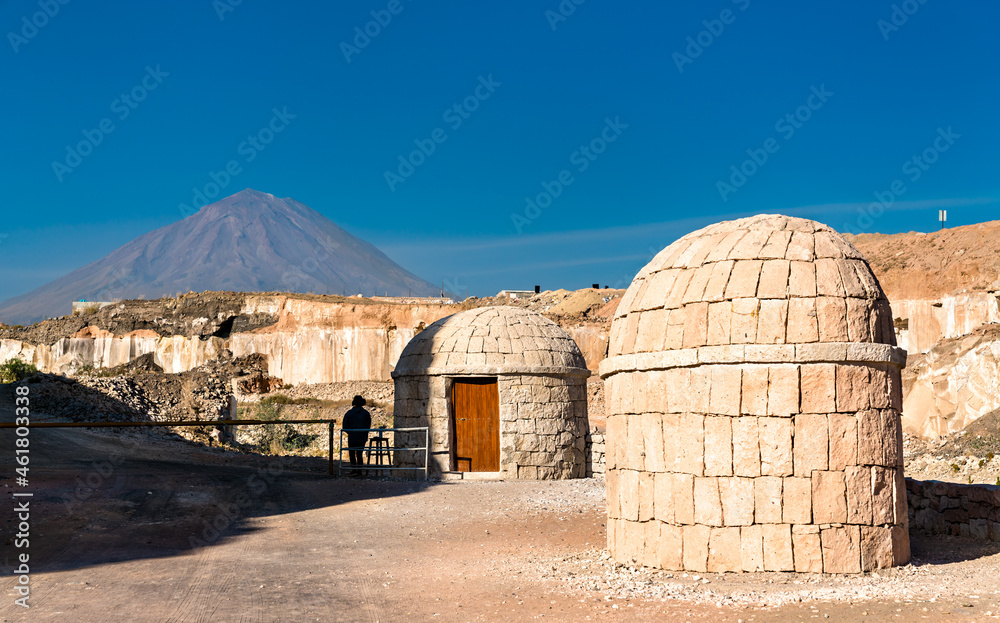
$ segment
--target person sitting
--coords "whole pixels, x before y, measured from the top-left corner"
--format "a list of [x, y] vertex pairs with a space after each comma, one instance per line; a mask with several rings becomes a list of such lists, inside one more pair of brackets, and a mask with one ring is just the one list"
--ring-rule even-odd
[[352, 475], [359, 475], [359, 471], [363, 464], [363, 452], [368, 442], [371, 425], [371, 414], [364, 408], [366, 401], [362, 396], [356, 395], [352, 401], [352, 408], [345, 415], [342, 422], [342, 429], [347, 431], [349, 459], [352, 470]]

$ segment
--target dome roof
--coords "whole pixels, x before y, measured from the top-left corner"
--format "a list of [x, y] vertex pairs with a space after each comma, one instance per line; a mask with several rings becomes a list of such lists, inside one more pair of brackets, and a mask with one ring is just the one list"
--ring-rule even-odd
[[569, 334], [551, 320], [535, 312], [520, 307], [498, 306], [472, 309], [438, 320], [416, 335], [403, 350], [392, 376], [456, 374], [480, 374], [484, 375], [530, 373], [589, 375], [582, 352]]
[[718, 223], [684, 236], [657, 254], [635, 277], [617, 309], [610, 336], [609, 357], [705, 347], [754, 344], [867, 343], [895, 345], [890, 308], [881, 287], [861, 253], [832, 228], [814, 221], [778, 215], [762, 215]]

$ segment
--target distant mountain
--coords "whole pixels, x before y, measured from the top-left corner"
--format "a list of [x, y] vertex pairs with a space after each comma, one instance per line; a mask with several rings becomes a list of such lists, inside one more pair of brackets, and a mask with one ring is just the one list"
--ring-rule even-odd
[[319, 294], [378, 294], [424, 296], [439, 295], [437, 287], [403, 269], [374, 246], [350, 234], [319, 213], [292, 198], [278, 198], [249, 188], [205, 207], [192, 216], [134, 239], [109, 255], [30, 292], [0, 303], [0, 322], [25, 324], [70, 313], [71, 302], [80, 300], [105, 301], [135, 298], [157, 298], [181, 292], [210, 290], [311, 292]]

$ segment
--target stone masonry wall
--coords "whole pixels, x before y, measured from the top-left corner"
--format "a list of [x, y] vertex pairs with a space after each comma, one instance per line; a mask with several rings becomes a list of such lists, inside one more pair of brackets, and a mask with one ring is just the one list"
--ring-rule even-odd
[[982, 540], [1000, 541], [1000, 486], [988, 485], [971, 485], [933, 481], [921, 481], [906, 479], [910, 529], [930, 534], [958, 536]]
[[609, 541], [620, 558], [659, 568], [717, 572], [757, 570], [852, 573], [900, 564], [908, 558], [907, 515], [898, 409], [901, 396], [898, 369], [887, 363], [711, 365], [615, 374], [606, 379], [610, 401], [626, 413], [608, 416], [608, 443]]
[[585, 439], [585, 449], [584, 453], [587, 460], [585, 476], [590, 477], [599, 476], [603, 477], [606, 471], [606, 438], [601, 429], [592, 426]]

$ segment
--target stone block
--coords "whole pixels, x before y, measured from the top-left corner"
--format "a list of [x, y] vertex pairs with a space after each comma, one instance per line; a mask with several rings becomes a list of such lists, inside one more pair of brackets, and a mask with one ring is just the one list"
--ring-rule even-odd
[[856, 524], [872, 524], [872, 475], [870, 467], [850, 465], [845, 468], [845, 479], [847, 499], [847, 523]]
[[664, 452], [663, 427], [663, 417], [657, 413], [649, 413], [639, 416], [644, 439], [645, 465], [647, 472], [661, 472], [666, 471], [666, 456]]
[[821, 540], [818, 530], [814, 533], [797, 533], [793, 526], [792, 540], [794, 564], [794, 571], [801, 573], [822, 573], [823, 567]]
[[795, 524], [812, 524], [812, 478], [791, 477], [783, 479], [782, 488], [783, 501], [782, 518], [784, 523]]
[[836, 261], [842, 280], [846, 296], [858, 299], [865, 299], [869, 296], [864, 285], [859, 278], [857, 267], [859, 265], [865, 269], [867, 268], [862, 260], [837, 259]]
[[788, 297], [793, 298], [800, 297], [813, 298], [817, 295], [816, 286], [816, 270], [815, 265], [811, 262], [795, 261], [791, 261], [789, 266], [790, 270], [788, 285]]
[[626, 520], [619, 523], [618, 529], [621, 533], [618, 538], [624, 537], [624, 547], [622, 551], [625, 561], [635, 564], [641, 564], [645, 556], [645, 544], [646, 532], [643, 524]]
[[816, 284], [818, 297], [836, 297], [841, 298], [845, 296], [844, 285], [835, 259], [824, 258], [816, 260], [815, 264], [816, 270]]
[[905, 483], [903, 471], [902, 467], [898, 467], [893, 470], [894, 492], [894, 512], [893, 523], [898, 525], [902, 524], [906, 524], [908, 517], [908, 508]]
[[734, 263], [726, 289], [725, 294], [726, 299], [748, 298], [756, 295], [761, 270], [763, 263], [761, 260], [754, 260], [739, 260]]
[[816, 256], [814, 252], [814, 237], [811, 232], [793, 231], [789, 245], [786, 251], [786, 258], [792, 260], [799, 260], [807, 262], [811, 265]]
[[741, 298], [732, 300], [731, 329], [730, 338], [731, 344], [751, 344], [756, 343], [760, 301], [755, 298]]
[[761, 466], [759, 442], [758, 417], [741, 417], [732, 419], [733, 463], [734, 476], [756, 477], [761, 475]]
[[818, 322], [815, 298], [793, 298], [788, 300], [788, 320], [786, 330], [786, 342], [799, 344], [817, 342], [819, 338]]
[[890, 410], [864, 410], [857, 413], [858, 433], [858, 463], [863, 464], [893, 467], [900, 464], [901, 431], [899, 430], [898, 415]]
[[713, 477], [695, 477], [694, 482], [694, 520], [696, 524], [715, 526], [723, 526], [722, 506], [719, 492], [718, 479]]
[[690, 370], [690, 380], [687, 390], [687, 398], [690, 407], [690, 411], [696, 413], [708, 413], [711, 383], [711, 376], [712, 370], [706, 366], [700, 366]]
[[768, 385], [768, 373], [769, 367], [765, 365], [743, 365], [742, 367], [740, 410], [743, 414], [759, 416], [767, 414]]
[[847, 519], [846, 485], [844, 472], [816, 471], [812, 473], [812, 490], [813, 522], [820, 524], [845, 523]]
[[631, 415], [626, 418], [627, 434], [627, 440], [625, 450], [626, 454], [624, 464], [627, 468], [641, 471], [645, 471], [645, 443], [644, 428], [642, 424], [642, 417], [637, 415]]
[[696, 414], [680, 414], [678, 418], [678, 430], [677, 459], [676, 463], [677, 471], [698, 476], [704, 475], [704, 416]]
[[685, 318], [685, 314], [684, 309], [670, 309], [668, 317], [668, 323], [666, 329], [664, 344], [664, 349], [679, 349], [683, 347], [683, 338]]
[[727, 526], [742, 526], [754, 524], [754, 478], [731, 477], [718, 479], [718, 483], [723, 513], [723, 524]]
[[855, 342], [873, 342], [873, 337], [869, 321], [871, 314], [872, 303], [867, 300], [855, 298], [846, 298], [847, 309], [848, 333], [850, 341]]
[[761, 270], [756, 296], [760, 299], [784, 299], [788, 298], [790, 261], [782, 259], [773, 259], [763, 263]]
[[849, 340], [849, 335], [847, 323], [847, 308], [845, 298], [821, 296], [815, 299], [820, 342], [845, 342]]
[[771, 417], [758, 418], [759, 436], [759, 443], [761, 459], [761, 474], [771, 476], [789, 476], [793, 474], [792, 451], [792, 422], [789, 418]]
[[654, 474], [650, 472], [639, 472], [638, 477], [638, 492], [639, 508], [638, 517], [640, 522], [646, 522], [655, 518], [655, 510], [654, 505], [655, 501], [654, 480]]
[[787, 417], [799, 411], [799, 366], [792, 364], [771, 366], [769, 371], [768, 388], [768, 414]]
[[678, 445], [678, 436], [679, 432], [678, 427], [679, 415], [674, 413], [666, 413], [661, 416], [663, 459], [664, 471], [681, 471], [679, 468], [679, 457], [677, 449]]
[[823, 553], [824, 572], [848, 574], [861, 572], [860, 533], [859, 526], [842, 526], [821, 529], [821, 541]]
[[803, 413], [794, 416], [795, 429], [793, 449], [794, 463], [794, 472], [796, 476], [808, 478], [814, 470], [828, 470], [829, 440], [828, 419], [826, 414]]
[[[667, 473], [657, 473], [654, 477], [654, 497], [655, 519], [662, 522], [670, 523], [674, 523], [673, 478], [673, 474]], [[606, 484], [607, 490], [611, 492], [610, 485]]]
[[741, 541], [740, 548], [742, 570], [748, 572], [764, 571], [763, 536], [761, 525], [751, 525], [740, 528]]
[[755, 522], [759, 524], [782, 523], [782, 478], [764, 476], [754, 479], [754, 503], [755, 509], [754, 514]]
[[703, 300], [713, 302], [722, 301], [725, 297], [725, 292], [734, 263], [731, 259], [711, 264], [712, 272], [703, 295]]
[[786, 340], [786, 332], [788, 312], [788, 300], [762, 300], [760, 304], [759, 319], [757, 330], [757, 344], [784, 344]]
[[871, 467], [872, 473], [872, 505], [873, 523], [877, 525], [890, 525], [894, 523], [894, 504], [895, 500], [894, 491], [894, 484], [895, 468]]
[[639, 513], [639, 472], [630, 469], [618, 471], [618, 484], [620, 492], [621, 506], [620, 518], [633, 522], [638, 521]]
[[777, 230], [771, 232], [768, 241], [758, 255], [758, 257], [765, 258], [784, 258], [790, 240], [793, 232], [786, 230]]
[[705, 476], [731, 476], [733, 472], [732, 423], [733, 418], [725, 417], [710, 417], [705, 417]]
[[694, 348], [707, 345], [708, 316], [709, 304], [705, 302], [687, 304], [684, 308], [685, 318], [683, 338], [682, 344], [684, 348]]
[[624, 464], [624, 449], [627, 442], [627, 438], [626, 415], [611, 415], [607, 416], [606, 425], [606, 463], [608, 469], [614, 469]]
[[711, 345], [725, 345], [730, 343], [732, 304], [728, 301], [709, 304], [707, 343]]
[[692, 303], [704, 301], [704, 294], [715, 266], [708, 264], [697, 266], [694, 272], [682, 298], [682, 303], [686, 306]]
[[794, 564], [791, 534], [791, 526], [787, 524], [763, 524], [762, 528], [764, 563], [764, 569], [768, 571], [794, 571]]
[[735, 416], [740, 414], [741, 372], [740, 367], [732, 365], [717, 365], [711, 367], [711, 380], [709, 410], [713, 413], [724, 415]]
[[694, 476], [687, 474], [672, 474], [672, 499], [674, 507], [674, 514], [675, 522], [679, 524], [694, 524]]
[[[870, 391], [869, 380], [869, 369], [867, 365], [836, 365], [837, 405], [837, 411], [851, 413], [869, 408]], [[859, 439], [863, 432], [859, 429]]]
[[620, 485], [618, 481], [619, 470], [608, 470], [605, 475], [606, 497], [606, 501], [607, 511], [609, 519], [617, 519], [621, 517], [621, 505], [620, 501], [621, 491]]
[[837, 411], [836, 404], [836, 366], [832, 364], [807, 364], [800, 367], [801, 411], [808, 413], [829, 413]]
[[727, 572], [740, 572], [742, 567], [741, 560], [741, 550], [740, 527], [730, 528], [711, 528], [710, 535], [707, 570], [714, 573]]
[[711, 528], [703, 525], [689, 525], [683, 527], [683, 553], [684, 569], [691, 571], [698, 571], [703, 572], [707, 571], [708, 553]]
[[[872, 409], [887, 409], [890, 407], [889, 372], [887, 364], [874, 364], [869, 370], [869, 404]], [[893, 366], [893, 371], [898, 370]]]
[[642, 535], [642, 544], [636, 548], [637, 554], [635, 560], [638, 564], [645, 566], [653, 566], [657, 564], [658, 560], [657, 542], [659, 537], [659, 526], [657, 522], [646, 522], [644, 523], [639, 523], [637, 533]]
[[898, 566], [907, 564], [910, 560], [911, 556], [909, 536], [909, 533], [906, 525], [897, 525], [891, 527], [891, 535], [893, 546], [893, 566]]
[[858, 441], [856, 416], [848, 414], [830, 413], [829, 418], [830, 437], [829, 460], [830, 471], [843, 470], [848, 466], [857, 464], [857, 455]]
[[656, 542], [655, 549], [659, 567], [668, 570], [683, 570], [683, 527], [657, 522], [659, 530], [659, 537]]
[[676, 273], [674, 282], [668, 291], [667, 296], [662, 299], [662, 307], [669, 309], [674, 309], [682, 307], [683, 296], [694, 274], [695, 270], [681, 270]]

